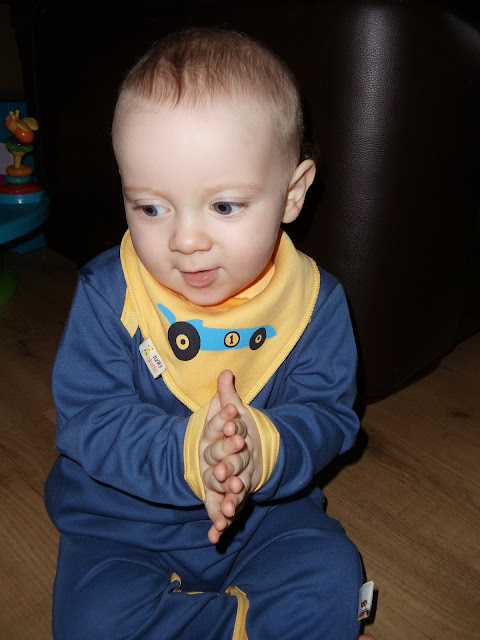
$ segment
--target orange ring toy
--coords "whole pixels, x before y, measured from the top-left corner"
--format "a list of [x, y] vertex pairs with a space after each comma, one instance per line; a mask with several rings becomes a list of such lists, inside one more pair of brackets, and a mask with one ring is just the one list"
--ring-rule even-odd
[[32, 167], [22, 164], [18, 168], [13, 165], [7, 166], [6, 171], [7, 175], [16, 176], [27, 176], [32, 175], [34, 171]]

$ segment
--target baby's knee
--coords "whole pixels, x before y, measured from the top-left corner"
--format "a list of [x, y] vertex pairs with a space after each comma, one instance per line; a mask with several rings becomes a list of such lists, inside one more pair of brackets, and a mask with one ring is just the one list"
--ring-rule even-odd
[[311, 550], [304, 555], [305, 571], [304, 577], [305, 583], [301, 589], [306, 601], [306, 611], [316, 619], [317, 629], [322, 630], [319, 637], [338, 640], [356, 637], [359, 630], [359, 625], [357, 619], [358, 597], [359, 589], [363, 581], [363, 569], [359, 553], [355, 545], [343, 534], [327, 539], [311, 539]]
[[160, 572], [153, 566], [139, 558], [127, 559], [116, 557], [97, 557], [79, 564], [77, 555], [61, 563], [58, 569], [54, 588], [53, 609], [53, 635], [56, 640], [96, 640], [131, 638], [147, 638], [149, 629], [155, 619], [161, 596], [173, 588]]
[[358, 550], [340, 529], [329, 534], [314, 529], [299, 531], [295, 537], [286, 536], [261, 553], [256, 568], [258, 581], [254, 586], [251, 582], [246, 588], [247, 595], [251, 598], [249, 613], [247, 617], [248, 636], [253, 638], [304, 637], [320, 637], [326, 640], [352, 640], [358, 634], [359, 626], [357, 620], [358, 592], [363, 580], [363, 570]]
[[79, 590], [72, 593], [61, 592], [54, 595], [53, 612], [53, 636], [55, 640], [81, 640], [87, 638], [94, 640], [99, 640], [103, 638], [112, 637], [112, 629], [118, 628], [118, 604], [108, 596], [109, 592], [107, 588], [98, 589], [94, 587]]
[[[135, 616], [130, 615], [136, 608], [132, 601], [136, 598], [134, 587], [126, 576], [121, 581], [112, 579], [111, 573], [107, 576], [107, 571], [102, 577], [102, 570], [96, 577], [76, 584], [73, 589], [57, 587], [54, 593], [53, 618], [53, 637], [57, 640], [104, 640], [108, 638], [128, 638], [138, 637], [135, 632], [134, 621]], [[130, 602], [126, 602], [128, 593]]]
[[363, 581], [363, 569], [357, 546], [342, 532], [328, 537], [313, 534], [306, 537], [304, 541], [300, 543], [298, 549], [292, 550], [298, 561], [300, 569], [299, 580], [309, 583], [311, 589], [320, 593], [324, 596], [326, 591], [334, 599], [340, 602], [347, 597], [350, 605], [353, 597], [357, 598], [359, 589]]
[[331, 538], [326, 545], [325, 552], [327, 551], [330, 562], [326, 564], [332, 566], [332, 579], [334, 574], [341, 587], [342, 583], [345, 584], [345, 580], [352, 583], [356, 588], [361, 586], [363, 579], [363, 569], [359, 552], [355, 544], [343, 532]]

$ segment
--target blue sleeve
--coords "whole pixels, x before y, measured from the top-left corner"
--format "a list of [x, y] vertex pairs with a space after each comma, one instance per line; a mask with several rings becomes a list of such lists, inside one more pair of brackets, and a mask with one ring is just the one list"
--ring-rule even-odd
[[133, 341], [121, 323], [120, 316], [125, 294], [125, 284], [115, 292], [120, 305], [119, 309], [112, 308], [112, 283], [106, 278], [100, 283], [87, 271], [80, 278], [53, 369], [52, 388], [57, 411], [57, 435], [56, 444], [59, 452], [80, 464], [89, 476], [98, 481], [152, 502], [182, 506], [196, 506], [200, 503], [183, 477], [183, 442], [189, 415], [172, 415], [171, 407], [159, 406], [150, 398], [146, 401], [134, 372]]
[[255, 500], [260, 501], [286, 498], [306, 488], [316, 474], [337, 456], [353, 446], [359, 429], [359, 420], [353, 408], [356, 396], [356, 379], [357, 353], [347, 303], [341, 286], [329, 273], [322, 272], [320, 292], [312, 319], [298, 343], [279, 371], [269, 399], [262, 409], [280, 433], [280, 446], [277, 460], [271, 477], [255, 495]]

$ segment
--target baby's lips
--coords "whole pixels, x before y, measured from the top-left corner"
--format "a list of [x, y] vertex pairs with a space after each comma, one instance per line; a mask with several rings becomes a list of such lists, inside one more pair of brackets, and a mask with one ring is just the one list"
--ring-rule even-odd
[[207, 286], [212, 283], [215, 279], [217, 274], [217, 269], [212, 269], [208, 270], [192, 272], [182, 272], [182, 275], [186, 283], [192, 286], [197, 287], [202, 287]]

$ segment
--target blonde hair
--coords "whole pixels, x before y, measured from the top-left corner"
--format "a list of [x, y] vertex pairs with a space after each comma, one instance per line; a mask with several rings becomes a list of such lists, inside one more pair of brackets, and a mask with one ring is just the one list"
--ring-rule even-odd
[[247, 35], [233, 31], [213, 28], [193, 28], [168, 35], [150, 48], [127, 73], [121, 85], [114, 118], [113, 133], [115, 138], [115, 125], [123, 108], [140, 99], [173, 108], [181, 103], [192, 107], [199, 103], [219, 98], [234, 99], [239, 96], [255, 100], [259, 109], [263, 108], [271, 121], [287, 163], [294, 167], [301, 160], [303, 143], [303, 117], [300, 93], [296, 79], [284, 61], [262, 44]]

